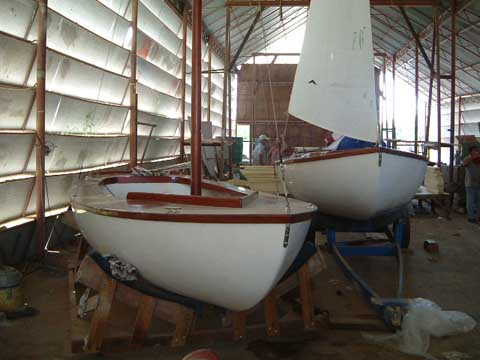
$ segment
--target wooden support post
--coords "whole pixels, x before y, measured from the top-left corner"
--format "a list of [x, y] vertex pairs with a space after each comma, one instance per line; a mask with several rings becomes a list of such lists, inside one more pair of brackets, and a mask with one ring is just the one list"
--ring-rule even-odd
[[[228, 101], [228, 117], [229, 137], [230, 142], [232, 139], [232, 90], [231, 79], [232, 76], [229, 72], [228, 79], [228, 94], [229, 92]], [[232, 147], [231, 144], [228, 148], [229, 164], [229, 179], [233, 179], [233, 160]]]
[[277, 298], [275, 288], [267, 296], [264, 301], [264, 308], [265, 316], [267, 331], [267, 336], [280, 336], [280, 331], [279, 318], [277, 306]]
[[435, 22], [436, 44], [436, 56], [437, 60], [436, 67], [437, 96], [437, 145], [438, 149], [437, 166], [441, 166], [441, 152], [442, 148], [441, 146], [442, 142], [441, 135], [441, 128], [442, 124], [441, 113], [441, 65], [440, 48], [441, 44], [440, 39], [440, 9], [438, 4], [435, 8]]
[[68, 290], [69, 310], [70, 324], [69, 331], [68, 336], [69, 334], [69, 343], [66, 343], [65, 349], [67, 353], [74, 353], [73, 343], [74, 325], [77, 319], [77, 301], [75, 285], [75, 275], [76, 269], [71, 267], [68, 271]]
[[140, 299], [135, 322], [134, 329], [131, 340], [130, 345], [130, 349], [138, 349], [143, 347], [147, 334], [151, 326], [153, 315], [155, 310], [156, 302], [155, 298], [147, 295], [143, 295]]
[[[393, 85], [392, 100], [393, 107], [392, 112], [392, 140], [396, 140], [396, 121], [395, 116], [396, 108], [395, 104], [396, 100], [396, 71], [397, 55], [395, 54], [393, 55], [392, 66], [392, 73], [393, 77], [392, 82]], [[393, 144], [393, 148], [396, 148], [396, 142], [394, 141]], [[387, 134], [388, 132], [388, 125], [387, 127]]]
[[85, 348], [86, 352], [93, 353], [97, 353], [101, 351], [102, 346], [105, 335], [112, 304], [114, 298], [117, 285], [117, 281], [106, 275], [104, 275], [103, 283], [99, 291], [99, 302], [92, 318]]
[[233, 339], [234, 341], [238, 341], [244, 339], [246, 336], [246, 329], [247, 311], [242, 311], [238, 312], [234, 312], [233, 317]]
[[212, 82], [212, 44], [210, 39], [209, 38], [208, 45], [208, 106], [207, 119], [208, 123], [211, 123], [211, 102]]
[[188, 20], [188, 6], [186, 2], [184, 3], [183, 18], [183, 22], [182, 26], [183, 30], [182, 35], [182, 63], [181, 67], [182, 75], [181, 85], [182, 89], [181, 98], [181, 109], [180, 132], [180, 157], [179, 161], [183, 163], [185, 156], [185, 132], [186, 110], [186, 80], [187, 58], [187, 52]]
[[417, 155], [418, 153], [418, 144], [419, 136], [418, 132], [419, 114], [419, 47], [417, 43], [416, 47], [415, 66], [415, 111], [414, 134], [414, 141], [415, 139], [414, 150]]
[[[457, 130], [458, 136], [462, 135], [462, 114], [463, 96], [459, 96], [458, 105], [458, 128]], [[461, 148], [461, 144], [459, 140], [458, 145], [458, 149], [460, 152]]]
[[197, 196], [201, 196], [202, 192], [201, 184], [202, 172], [202, 136], [201, 132], [202, 110], [202, 60], [201, 51], [202, 39], [202, 0], [195, 0], [193, 4], [192, 61], [192, 99], [191, 104], [192, 110], [191, 133], [191, 195]]
[[185, 345], [188, 337], [192, 329], [194, 321], [195, 316], [194, 315], [194, 310], [183, 307], [179, 310], [179, 314], [180, 320], [176, 324], [174, 334], [171, 343], [171, 347], [180, 347]]
[[451, 9], [452, 13], [451, 18], [451, 75], [451, 100], [450, 134], [450, 152], [449, 181], [451, 185], [454, 180], [454, 168], [455, 148], [454, 144], [455, 140], [455, 127], [456, 105], [456, 34], [456, 24], [457, 0], [451, 0]]
[[132, 12], [131, 29], [132, 33], [130, 57], [130, 138], [129, 142], [130, 146], [130, 165], [131, 170], [137, 166], [137, 111], [138, 107], [137, 90], [137, 38], [138, 16], [138, 0], [132, 0]]
[[299, 281], [300, 295], [302, 306], [302, 317], [304, 322], [304, 326], [306, 330], [310, 330], [315, 328], [313, 299], [311, 279], [308, 264], [302, 266], [298, 272]]
[[[436, 59], [436, 30], [433, 33], [432, 45], [433, 44], [432, 48], [431, 59], [432, 67], [430, 71], [429, 87], [427, 107], [426, 123], [425, 132], [425, 143], [429, 143], [430, 132], [432, 108], [433, 94], [433, 87], [435, 75], [435, 66], [434, 66]], [[425, 147], [424, 152], [424, 156], [429, 157], [428, 147]]]
[[37, 51], [37, 80], [36, 99], [37, 103], [36, 126], [36, 219], [37, 225], [36, 229], [37, 239], [37, 257], [43, 257], [45, 249], [46, 241], [45, 201], [45, 107], [46, 63], [46, 53], [47, 31], [46, 25], [47, 21], [48, 5], [48, 0], [39, 0], [38, 34]]
[[219, 177], [221, 181], [224, 177], [224, 172], [225, 156], [224, 145], [226, 136], [228, 109], [228, 83], [230, 63], [230, 56], [229, 52], [230, 42], [230, 8], [226, 8], [226, 15], [225, 48], [223, 89], [222, 117], [222, 143], [220, 155]]

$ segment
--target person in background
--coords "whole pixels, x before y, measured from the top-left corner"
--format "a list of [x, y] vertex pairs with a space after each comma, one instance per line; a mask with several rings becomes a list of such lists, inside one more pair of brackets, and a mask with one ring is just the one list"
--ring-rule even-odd
[[470, 155], [464, 159], [465, 173], [465, 183], [467, 199], [467, 211], [468, 221], [474, 223], [478, 223], [480, 219], [480, 144], [477, 144], [470, 147]]
[[269, 139], [266, 135], [263, 134], [259, 136], [258, 141], [254, 149], [253, 156], [253, 164], [256, 165], [268, 165], [267, 146]]
[[284, 138], [283, 135], [281, 138], [277, 138], [274, 145], [271, 148], [268, 154], [269, 159], [271, 165], [275, 165], [276, 162], [281, 160], [281, 158], [285, 153], [288, 148]]

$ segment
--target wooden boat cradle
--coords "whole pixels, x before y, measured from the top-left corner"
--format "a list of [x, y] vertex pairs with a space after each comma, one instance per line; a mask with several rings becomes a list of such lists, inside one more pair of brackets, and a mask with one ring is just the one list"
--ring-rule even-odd
[[[181, 304], [152, 297], [128, 286], [107, 275], [91, 257], [85, 256], [82, 261], [77, 261], [69, 267], [69, 298], [71, 325], [67, 352], [75, 353], [93, 353], [127, 351], [138, 349], [148, 345], [160, 344], [176, 348], [181, 347], [189, 343], [202, 343], [214, 341], [239, 341], [250, 335], [275, 337], [286, 331], [315, 330], [316, 322], [314, 311], [312, 283], [312, 274], [309, 264], [315, 256], [294, 273], [277, 285], [258, 306], [251, 310], [239, 312], [228, 312], [232, 320], [232, 327], [208, 329], [196, 329], [196, 314], [194, 310]], [[112, 307], [116, 301], [136, 308], [136, 318], [132, 329], [129, 329], [130, 335], [125, 335], [125, 330], [120, 334], [110, 334], [108, 328]], [[282, 296], [297, 288], [299, 290], [301, 305], [301, 319], [284, 320], [279, 318], [278, 304]], [[78, 317], [79, 299], [81, 286], [95, 290], [98, 294], [98, 300], [89, 324], [87, 320]], [[172, 333], [149, 334], [154, 317], [165, 323], [171, 324], [175, 327]], [[248, 316], [260, 306], [263, 306], [264, 324], [247, 325]], [[79, 246], [77, 254], [82, 257], [85, 253], [86, 244], [84, 240]], [[89, 331], [81, 333], [78, 329], [87, 327]]]

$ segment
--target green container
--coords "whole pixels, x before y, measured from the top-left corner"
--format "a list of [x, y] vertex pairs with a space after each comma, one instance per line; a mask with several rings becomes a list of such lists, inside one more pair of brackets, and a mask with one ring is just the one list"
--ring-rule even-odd
[[232, 160], [233, 164], [240, 164], [242, 163], [243, 153], [243, 138], [241, 137], [233, 137], [232, 140], [233, 140], [232, 151]]

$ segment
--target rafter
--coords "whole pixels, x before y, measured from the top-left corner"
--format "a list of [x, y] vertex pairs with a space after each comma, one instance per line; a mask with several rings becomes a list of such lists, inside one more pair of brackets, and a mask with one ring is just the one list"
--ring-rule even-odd
[[[287, 7], [296, 6], [301, 6], [305, 7], [310, 5], [310, 0], [259, 0], [255, 1], [235, 0], [230, 0], [225, 2], [225, 6], [232, 7], [258, 6], [267, 7], [272, 6], [276, 7], [281, 6]], [[371, 0], [372, 6], [412, 6], [416, 7], [425, 6], [432, 6], [436, 4], [436, 0]]]

